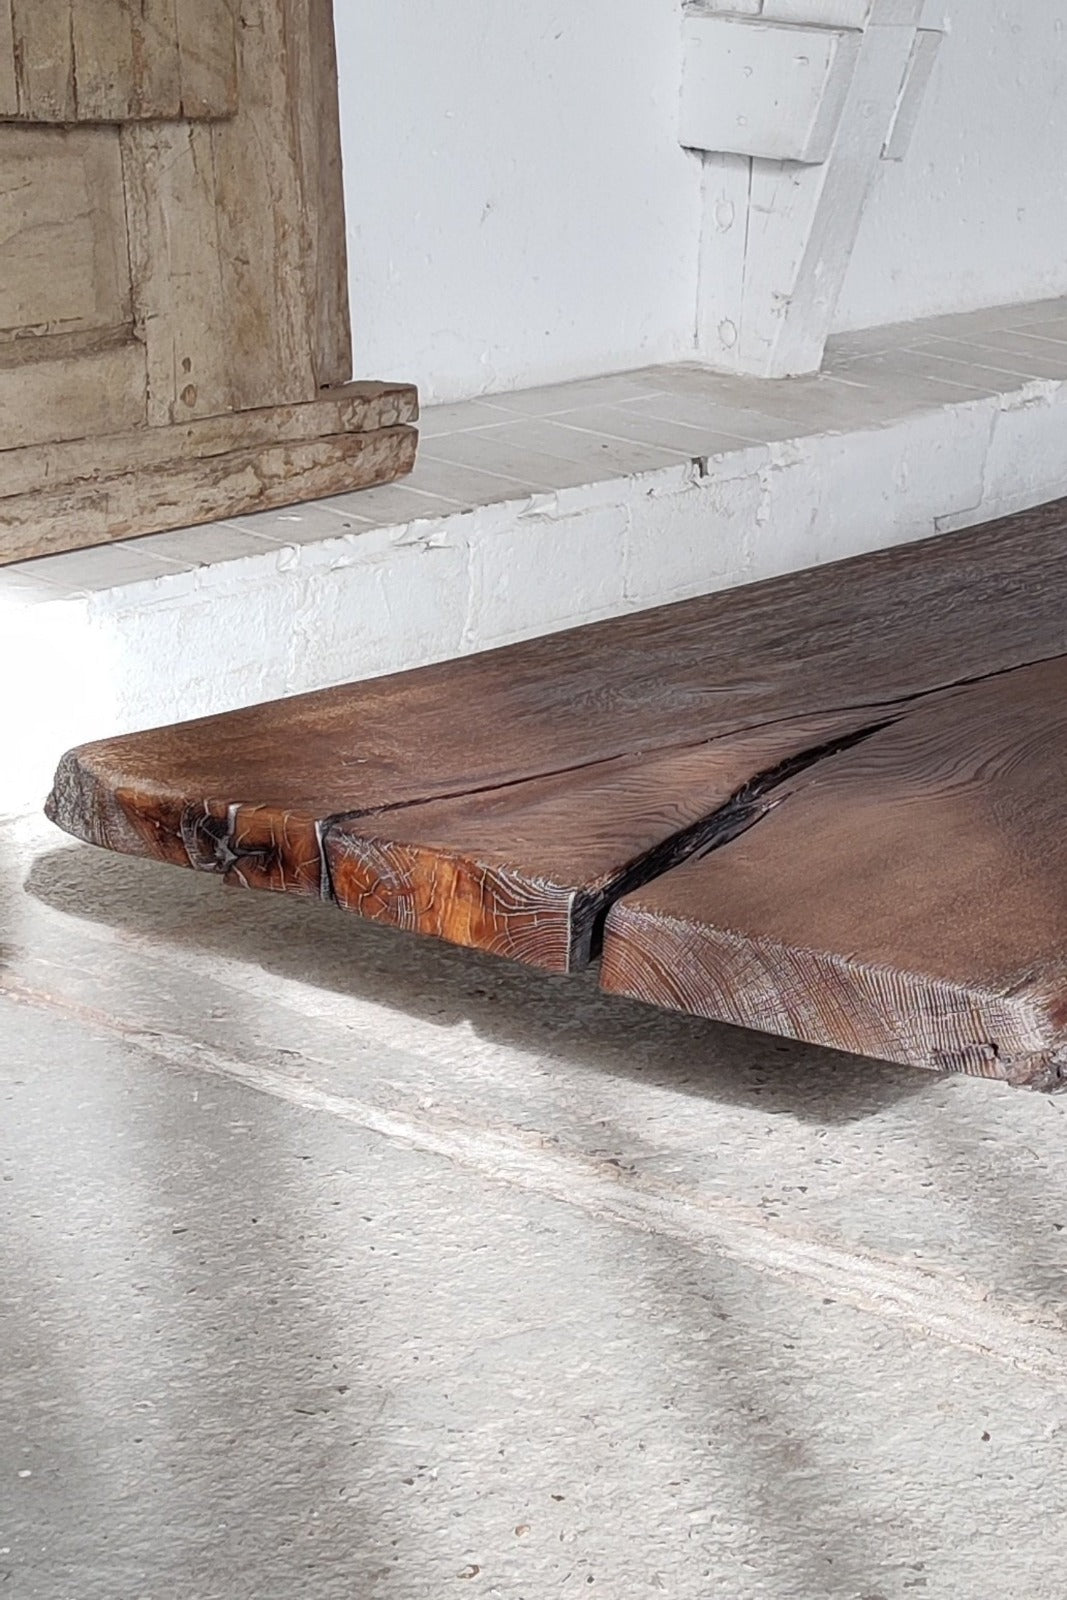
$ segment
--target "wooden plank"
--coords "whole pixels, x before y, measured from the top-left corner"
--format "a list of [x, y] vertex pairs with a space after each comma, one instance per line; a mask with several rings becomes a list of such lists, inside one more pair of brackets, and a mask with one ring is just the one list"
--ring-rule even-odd
[[130, 0], [76, 0], [71, 9], [71, 40], [74, 62], [74, 81], [75, 119], [79, 121], [120, 122], [132, 114], [135, 106], [134, 66]]
[[19, 110], [20, 116], [31, 121], [70, 122], [76, 119], [72, 41], [72, 0], [11, 0]]
[[[866, 713], [840, 712], [744, 731], [695, 748], [594, 763], [586, 768], [350, 820], [341, 815], [304, 837], [321, 841], [330, 898], [343, 908], [368, 918], [558, 972], [581, 969], [592, 957], [605, 911], [629, 885], [664, 871], [718, 835], [722, 813], [756, 770], [798, 757], [812, 747], [850, 736], [865, 723]], [[280, 869], [283, 881], [249, 886], [287, 888], [285, 846], [281, 844], [264, 858]], [[248, 830], [243, 807], [231, 817], [235, 841]], [[249, 870], [238, 861], [225, 869], [249, 879]], [[279, 839], [299, 836], [290, 828]]]
[[108, 329], [130, 322], [131, 312], [125, 217], [118, 135], [115, 129], [89, 128], [71, 130], [7, 127], [0, 129], [0, 340], [33, 331], [44, 332]]
[[862, 36], [856, 30], [832, 28], [807, 18], [806, 24], [775, 25], [762, 14], [758, 19], [691, 8], [683, 17], [683, 62], [680, 140], [683, 146], [713, 153], [728, 153], [779, 161], [823, 163], [830, 155]]
[[213, 197], [225, 310], [225, 345], [235, 407], [274, 405], [310, 400], [317, 393], [315, 272], [311, 252], [315, 242], [306, 211], [295, 109], [291, 40], [306, 20], [308, 0], [244, 0], [239, 41], [240, 116], [211, 126], [215, 182]]
[[[332, 17], [327, 0], [246, 0], [241, 12], [238, 113], [214, 123], [128, 125], [122, 135], [134, 296], [138, 331], [148, 350], [150, 422], [156, 427], [231, 411], [310, 402], [324, 385], [344, 382], [352, 372]], [[228, 0], [191, 0], [176, 12], [183, 63], [182, 96], [199, 112], [236, 100], [233, 13]]]
[[184, 0], [177, 12], [182, 116], [189, 119], [232, 116], [238, 109], [237, 67], [234, 16], [231, 0]]
[[[104, 478], [0, 499], [0, 564], [160, 530], [221, 519], [242, 513], [269, 509], [386, 482], [412, 469], [417, 438], [414, 429], [403, 427], [270, 444], [197, 459], [186, 456]], [[145, 430], [154, 434], [170, 430]]]
[[[701, 353], [721, 370], [779, 377], [818, 371], [860, 221], [875, 179], [913, 44], [921, 0], [903, 0], [892, 19], [876, 8], [863, 32], [832, 147], [824, 164], [807, 166], [755, 159], [712, 166], [706, 194], [702, 249], [708, 258], [698, 316]], [[724, 173], [729, 196], [724, 205], [719, 197]]]
[[235, 21], [231, 0], [14, 0], [4, 5], [0, 25], [0, 118], [36, 123], [120, 123], [130, 120], [216, 119], [232, 116], [237, 108]]
[[85, 195], [90, 208], [92, 235], [91, 254], [80, 262], [81, 273], [90, 281], [95, 298], [92, 326], [99, 328], [132, 323], [133, 317], [126, 207], [120, 142], [117, 128], [72, 129], [66, 138], [80, 146]]
[[[249, 720], [241, 736], [241, 783], [248, 792], [268, 793], [286, 783], [286, 807], [198, 797], [208, 763], [215, 763], [209, 790], [228, 782], [207, 721], [197, 731], [201, 748], [191, 752], [183, 727], [162, 731], [146, 764], [139, 751], [134, 782], [125, 740], [93, 748], [93, 782], [86, 784], [89, 765], [79, 759], [70, 769], [79, 815], [91, 806], [98, 842], [219, 873], [232, 884], [326, 897], [362, 916], [562, 972], [586, 961], [598, 912], [609, 897], [621, 859], [633, 861], [696, 823], [716, 797], [723, 801], [769, 751], [796, 750], [858, 721], [855, 715], [796, 720], [786, 729], [757, 730], [720, 750], [706, 748], [597, 763], [590, 768], [431, 801], [388, 802], [381, 811], [352, 816], [334, 812], [354, 769], [375, 759], [335, 747], [329, 706], [316, 696], [301, 697], [299, 751], [280, 779], [269, 706]], [[371, 737], [384, 738], [390, 717], [403, 714], [394, 693], [360, 710]], [[379, 792], [418, 793], [417, 772], [405, 768], [400, 784]], [[191, 802], [170, 775], [186, 771], [192, 753]], [[424, 722], [423, 766], [432, 756], [433, 726]], [[575, 875], [585, 886], [584, 903], [573, 906]], [[506, 850], [485, 848], [492, 839], [507, 841]]]
[[[354, 383], [332, 391], [305, 405], [231, 413], [177, 425], [86, 440], [0, 451], [0, 498], [36, 493], [46, 488], [86, 486], [143, 469], [152, 470], [180, 461], [194, 461], [281, 444], [311, 441], [339, 434], [366, 433], [414, 423], [418, 416], [417, 392], [410, 384]], [[59, 352], [72, 355], [90, 346], [87, 341], [56, 335], [48, 343]], [[31, 353], [36, 342], [20, 339], [13, 348]], [[141, 516], [154, 521], [152, 504], [145, 503]]]
[[0, 7], [0, 119], [18, 116], [18, 89], [15, 66], [15, 42], [12, 10], [9, 4]]
[[221, 259], [211, 125], [152, 123], [128, 126], [121, 130], [134, 310], [137, 328], [147, 350], [150, 424], [158, 426], [226, 412], [237, 405], [239, 350], [234, 341]]
[[1067, 764], [1067, 656], [912, 703], [866, 741], [807, 770], [771, 796], [746, 833], [712, 856], [685, 864], [616, 905], [608, 918], [602, 978], [604, 988], [666, 1007], [862, 1054], [941, 1071], [958, 1071], [1042, 1087], [1059, 1086], [1067, 1076], [1067, 844], [1062, 817], [1062, 783]]
[[132, 114], [139, 118], [176, 119], [181, 115], [182, 103], [181, 67], [178, 37], [178, 0], [139, 0], [131, 9], [134, 90]]
[[120, 333], [118, 337], [106, 337], [94, 344], [82, 345], [72, 352], [53, 350], [50, 339], [35, 340], [30, 351], [22, 341], [14, 347], [0, 345], [0, 438], [11, 447], [124, 432], [145, 424], [146, 397], [144, 348], [136, 339]]
[[312, 357], [316, 381], [320, 388], [346, 383], [352, 374], [352, 343], [348, 283], [345, 198], [343, 187], [336, 58], [332, 0], [298, 0], [287, 33], [290, 63], [289, 84], [296, 141], [295, 151], [301, 199], [301, 220], [306, 232], [307, 287], [311, 300]]
[[1067, 617], [1060, 554], [1067, 527], [1067, 501], [987, 527], [560, 634], [499, 651], [82, 749], [64, 762], [53, 812], [63, 827], [93, 842], [217, 870], [231, 879], [323, 892], [357, 912], [558, 969], [580, 965], [594, 949], [609, 901], [689, 855], [726, 839], [745, 822], [765, 785], [828, 755], [825, 746], [877, 724], [908, 696], [1067, 651]]

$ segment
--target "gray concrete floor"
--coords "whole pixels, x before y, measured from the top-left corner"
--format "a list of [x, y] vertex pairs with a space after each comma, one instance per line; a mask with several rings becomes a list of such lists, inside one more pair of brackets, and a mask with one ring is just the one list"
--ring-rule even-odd
[[76, 847], [33, 819], [0, 829], [0, 1595], [19, 1600], [381, 1600], [670, 1596], [677, 1600], [1064, 1600], [1067, 1540], [1059, 1507], [1067, 1418], [1065, 1121], [1067, 1102], [865, 1063], [599, 998], [593, 979], [554, 980], [358, 923], [320, 905], [224, 891], [213, 881]]

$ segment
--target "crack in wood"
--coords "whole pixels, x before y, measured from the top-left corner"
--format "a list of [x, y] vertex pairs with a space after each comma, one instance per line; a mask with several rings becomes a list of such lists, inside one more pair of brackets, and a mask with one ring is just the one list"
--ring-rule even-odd
[[726, 801], [703, 818], [668, 837], [626, 867], [608, 883], [590, 892], [578, 894], [573, 912], [575, 965], [586, 965], [600, 954], [606, 918], [614, 902], [688, 861], [704, 857], [734, 841], [762, 820], [776, 802], [774, 796], [788, 781], [822, 761], [856, 747], [898, 719], [888, 717], [788, 757], [746, 781]]

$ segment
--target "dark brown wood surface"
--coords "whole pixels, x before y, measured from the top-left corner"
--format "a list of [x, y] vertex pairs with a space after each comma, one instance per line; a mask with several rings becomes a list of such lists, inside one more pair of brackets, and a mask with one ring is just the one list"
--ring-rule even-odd
[[766, 794], [893, 716], [908, 698], [1067, 651], [1067, 608], [1061, 571], [1067, 535], [1067, 502], [983, 528], [623, 618], [442, 665], [83, 747], [61, 763], [49, 811], [63, 828], [94, 843], [218, 873], [232, 883], [319, 895], [364, 915], [561, 971], [580, 965], [594, 952], [611, 901], [743, 830]]
[[1017, 1081], [1057, 1085], [1067, 1073], [1067, 844], [1061, 815], [1067, 766], [1067, 656], [906, 704], [886, 728], [781, 785], [743, 835], [709, 858], [691, 860], [615, 905], [608, 918], [601, 982], [606, 989], [671, 1008], [884, 1059]]

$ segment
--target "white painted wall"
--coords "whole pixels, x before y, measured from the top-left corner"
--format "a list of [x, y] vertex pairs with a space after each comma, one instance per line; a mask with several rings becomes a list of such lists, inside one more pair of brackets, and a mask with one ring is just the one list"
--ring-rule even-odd
[[[681, 0], [336, 0], [357, 375], [413, 378], [430, 403], [693, 356], [700, 272], [714, 271], [714, 258], [700, 266], [700, 163], [677, 144], [681, 59]], [[1062, 208], [1064, 153], [1067, 149], [1067, 0], [931, 0], [923, 21], [950, 27], [906, 162], [880, 164], [833, 323], [838, 330], [1067, 293], [1067, 231]]]
[[415, 380], [430, 403], [684, 357], [692, 351], [699, 225], [699, 164], [677, 145], [680, 56], [680, 0], [374, 0], [335, 0], [357, 375]]
[[943, 43], [906, 162], [880, 164], [834, 320], [840, 330], [1067, 293], [1067, 218], [1063, 204], [1067, 146], [1067, 0], [942, 0], [923, 20], [942, 14], [952, 32]]

